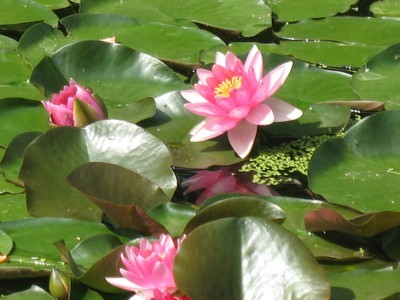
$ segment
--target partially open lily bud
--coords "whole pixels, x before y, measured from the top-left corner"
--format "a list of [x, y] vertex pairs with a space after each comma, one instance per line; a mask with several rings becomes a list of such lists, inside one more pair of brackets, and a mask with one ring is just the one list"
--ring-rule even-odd
[[106, 119], [107, 115], [106, 109], [101, 101], [95, 98], [90, 90], [81, 86], [71, 79], [69, 85], [64, 87], [61, 92], [52, 96], [50, 101], [41, 101], [50, 115], [50, 122], [55, 125], [58, 126], [83, 127], [96, 121]]

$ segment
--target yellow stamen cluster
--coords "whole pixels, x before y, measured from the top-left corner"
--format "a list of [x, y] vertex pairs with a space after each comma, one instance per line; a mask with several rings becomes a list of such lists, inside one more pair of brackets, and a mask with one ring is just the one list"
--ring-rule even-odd
[[242, 77], [234, 76], [230, 79], [227, 79], [223, 81], [214, 89], [214, 93], [216, 97], [221, 97], [225, 98], [229, 97], [232, 90], [234, 89], [238, 89], [241, 87], [242, 83]]

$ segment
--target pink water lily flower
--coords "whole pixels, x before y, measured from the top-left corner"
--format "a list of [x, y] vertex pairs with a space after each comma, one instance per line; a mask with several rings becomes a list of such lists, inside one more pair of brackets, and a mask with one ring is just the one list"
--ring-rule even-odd
[[[42, 101], [42, 103], [50, 115], [50, 122], [57, 126], [67, 126], [82, 127], [92, 122], [105, 119], [106, 115], [105, 109], [100, 104], [97, 99], [93, 96], [91, 91], [81, 86], [71, 79], [69, 85], [64, 87], [58, 94], [53, 94], [50, 101]], [[76, 100], [80, 100], [83, 104], [77, 107]]]
[[234, 150], [241, 158], [245, 158], [250, 152], [253, 146], [256, 135], [258, 125], [268, 125], [274, 122], [290, 121], [298, 118], [303, 114], [300, 110], [281, 100], [276, 99], [271, 97], [284, 83], [292, 68], [292, 62], [285, 63], [277, 67], [263, 77], [263, 58], [261, 53], [255, 45], [248, 55], [244, 65], [233, 53], [229, 52], [225, 55], [218, 52], [216, 56], [216, 61], [211, 70], [201, 69], [196, 70], [199, 82], [194, 85], [194, 89], [180, 92], [189, 103], [185, 104], [187, 110], [207, 118], [191, 130], [191, 141], [196, 142], [208, 140], [228, 132], [228, 138]]
[[173, 270], [174, 260], [177, 253], [184, 238], [178, 239], [175, 245], [171, 236], [162, 234], [158, 240], [151, 242], [145, 239], [141, 239], [139, 247], [131, 246], [126, 246], [125, 250], [125, 254], [121, 254], [121, 261], [124, 267], [119, 269], [122, 277], [107, 277], [106, 280], [111, 284], [122, 289], [135, 292], [136, 293], [132, 299], [149, 300], [154, 298], [154, 291], [157, 290], [163, 294], [173, 294], [177, 289], [173, 274]]
[[252, 194], [270, 196], [277, 193], [265, 185], [253, 183], [250, 174], [247, 173], [233, 172], [230, 167], [224, 167], [214, 171], [204, 170], [199, 171], [194, 175], [185, 180], [181, 184], [182, 187], [186, 188], [184, 192], [185, 194], [200, 190], [203, 190], [196, 200], [196, 204], [199, 205], [207, 199], [222, 193], [231, 193]]

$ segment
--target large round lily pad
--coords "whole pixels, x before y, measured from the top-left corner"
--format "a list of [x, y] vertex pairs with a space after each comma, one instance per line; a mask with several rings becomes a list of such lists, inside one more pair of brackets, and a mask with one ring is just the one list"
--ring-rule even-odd
[[314, 192], [323, 195], [328, 201], [350, 206], [362, 211], [369, 212], [384, 210], [400, 210], [399, 190], [400, 160], [400, 133], [398, 129], [400, 125], [400, 111], [390, 111], [377, 113], [361, 121], [347, 132], [343, 138], [329, 140], [320, 146], [314, 153], [309, 166], [309, 186]]
[[26, 150], [20, 173], [20, 178], [25, 184], [27, 196], [27, 202], [30, 213], [36, 216], [57, 216], [77, 218], [92, 220], [99, 220], [100, 211], [84, 197], [84, 195], [72, 189], [65, 181], [66, 176], [76, 167], [89, 162], [103, 162], [115, 164], [135, 172], [155, 183], [171, 198], [176, 186], [176, 179], [171, 167], [171, 159], [168, 149], [161, 141], [143, 129], [133, 124], [116, 120], [104, 120], [90, 125], [82, 129], [67, 127], [59, 127], [45, 133], [33, 142]]
[[[251, 217], [244, 218], [225, 218], [210, 222], [200, 226], [190, 233], [182, 245], [175, 260], [174, 271], [175, 278], [178, 288], [195, 299], [328, 299], [330, 294], [330, 288], [323, 271], [307, 248], [293, 234], [274, 222], [264, 222], [257, 218]], [[210, 270], [219, 270], [211, 273]]]

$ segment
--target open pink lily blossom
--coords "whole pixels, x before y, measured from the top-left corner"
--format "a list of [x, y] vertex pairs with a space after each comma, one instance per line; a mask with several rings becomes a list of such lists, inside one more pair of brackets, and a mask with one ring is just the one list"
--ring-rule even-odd
[[161, 292], [157, 295], [164, 295], [173, 294], [177, 289], [173, 275], [173, 270], [174, 260], [182, 242], [185, 237], [177, 240], [176, 245], [171, 236], [162, 234], [158, 240], [151, 242], [145, 239], [141, 240], [139, 247], [131, 246], [126, 246], [125, 250], [125, 254], [121, 254], [121, 261], [124, 267], [119, 269], [122, 277], [107, 277], [106, 280], [111, 284], [122, 289], [137, 293], [130, 299], [139, 300], [149, 300], [153, 299], [155, 290]]
[[[53, 94], [50, 101], [42, 101], [43, 105], [50, 115], [50, 122], [55, 125], [58, 126], [82, 127], [92, 122], [105, 119], [106, 115], [105, 111], [99, 103], [97, 99], [93, 97], [92, 92], [88, 89], [81, 86], [71, 79], [69, 85], [64, 87], [58, 94]], [[80, 100], [81, 102], [86, 103], [85, 107], [77, 108], [76, 100]]]
[[199, 171], [194, 175], [183, 181], [181, 185], [185, 188], [185, 194], [200, 190], [204, 190], [202, 192], [196, 200], [196, 204], [199, 205], [207, 199], [222, 193], [230, 193], [253, 194], [268, 196], [274, 195], [277, 193], [265, 185], [253, 183], [248, 173], [233, 173], [230, 167], [224, 167], [215, 171], [203, 170]]
[[261, 53], [255, 45], [249, 53], [244, 64], [233, 53], [229, 52], [225, 55], [218, 52], [216, 56], [216, 61], [211, 70], [201, 69], [196, 70], [199, 82], [194, 85], [194, 89], [181, 92], [182, 96], [189, 102], [184, 105], [191, 112], [207, 118], [191, 130], [191, 141], [196, 142], [208, 140], [227, 132], [230, 143], [235, 151], [241, 158], [245, 158], [250, 152], [253, 146], [257, 131], [257, 125], [268, 125], [274, 122], [280, 122], [294, 120], [302, 116], [302, 111], [281, 100], [273, 98], [273, 94], [282, 86], [291, 71], [292, 62], [285, 63], [277, 67], [263, 77], [263, 58]]

